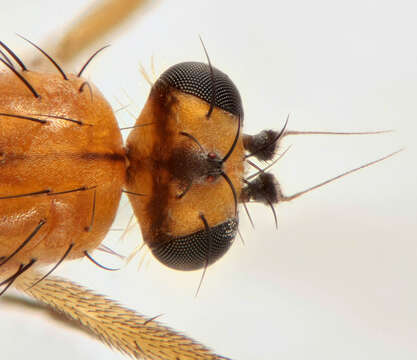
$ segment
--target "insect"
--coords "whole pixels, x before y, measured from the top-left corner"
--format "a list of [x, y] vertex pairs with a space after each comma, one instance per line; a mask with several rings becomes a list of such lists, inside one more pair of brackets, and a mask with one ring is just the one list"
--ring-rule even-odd
[[[50, 56], [29, 40], [59, 71], [59, 76], [31, 71], [17, 55], [3, 43], [1, 61], [8, 71], [0, 73], [2, 85], [0, 116], [5, 122], [2, 128], [0, 149], [2, 160], [1, 208], [0, 239], [0, 270], [2, 295], [13, 285], [37, 299], [87, 326], [94, 334], [122, 352], [140, 358], [177, 359], [216, 359], [220, 358], [202, 346], [158, 324], [152, 319], [147, 319], [101, 296], [96, 295], [71, 282], [51, 277], [51, 273], [66, 259], [86, 257], [100, 267], [110, 270], [97, 262], [90, 254], [99, 245], [114, 219], [125, 178], [127, 160], [122, 145], [121, 135], [111, 109], [100, 93], [81, 76], [92, 57], [86, 63], [76, 76], [66, 74]], [[32, 273], [33, 268], [47, 264], [55, 264], [46, 274]]]
[[[243, 271], [241, 267], [239, 266], [240, 271], [236, 271], [236, 264], [241, 264], [247, 269], [250, 264], [255, 265], [255, 259], [259, 263], [259, 259], [264, 259], [269, 264], [268, 256], [265, 257], [265, 249], [270, 249], [271, 243], [276, 241], [276, 239], [278, 236], [273, 233], [266, 235], [263, 233], [264, 229], [274, 228], [272, 227], [270, 225], [270, 219], [265, 223], [257, 216], [255, 211], [253, 214], [256, 226], [256, 233], [260, 233], [265, 235], [259, 235], [263, 238], [269, 238], [270, 236], [271, 240], [266, 239], [266, 244], [270, 245], [261, 244], [261, 241], [258, 239], [251, 239], [252, 234], [250, 230], [245, 229], [245, 223], [242, 224], [245, 238], [246, 245], [242, 250], [240, 246], [235, 246], [234, 251], [228, 254], [229, 257], [227, 261], [223, 262], [219, 262], [215, 267], [213, 267], [210, 273], [210, 276], [206, 278], [205, 289], [212, 294], [211, 290], [215, 285], [216, 293], [222, 293], [222, 297], [224, 297], [224, 300], [229, 299], [233, 299], [235, 303], [239, 300], [235, 299], [234, 296], [229, 289], [231, 287], [225, 284], [226, 279], [223, 279], [224, 275], [233, 273], [233, 282], [237, 278], [237, 283], [241, 283], [244, 281], [240, 277], [238, 273]], [[172, 296], [171, 303], [185, 304], [189, 304], [189, 300], [188, 302], [185, 295], [185, 300], [178, 296], [175, 292], [172, 287], [169, 283], [174, 281], [175, 277], [169, 273], [162, 273], [162, 278], [161, 282], [165, 283], [160, 287], [167, 287], [170, 291], [170, 293], [165, 293], [161, 290], [162, 294], [158, 298], [167, 298], [169, 294]], [[267, 297], [265, 293], [267, 288], [271, 285], [274, 289], [278, 287], [277, 280], [272, 281], [270, 277], [264, 275], [264, 280], [261, 282], [260, 278], [263, 278], [258, 274], [256, 277], [261, 284], [259, 297], [254, 297], [249, 301], [245, 303], [248, 308], [252, 302], [261, 301], [258, 299], [263, 299], [265, 302]], [[223, 300], [222, 304], [226, 310], [224, 310], [225, 318], [227, 318], [221, 327], [222, 328], [227, 328], [226, 323], [233, 322], [231, 323], [239, 324], [239, 319], [234, 318], [232, 308], [229, 308], [228, 301], [224, 302]], [[184, 275], [186, 280], [185, 282], [192, 284], [191, 288], [192, 290], [187, 291], [187, 287], [183, 285], [183, 281], [179, 284], [177, 284], [178, 290], [176, 291], [181, 292], [188, 293], [188, 298], [190, 293], [193, 293], [194, 288], [196, 283], [193, 279], [192, 275]], [[200, 308], [206, 311], [210, 308], [209, 304], [205, 300], [205, 292], [200, 294], [196, 305], [189, 305], [196, 310]], [[251, 282], [252, 276], [255, 277], [255, 273], [254, 275], [248, 275], [248, 284], [246, 281], [241, 287], [243, 291], [239, 293], [244, 295], [242, 296], [250, 299], [250, 293], [249, 289], [252, 289], [252, 291], [255, 291], [255, 287], [251, 287]], [[137, 283], [144, 281], [146, 284], [146, 280], [142, 279], [140, 274], [134, 274], [134, 276], [130, 277], [128, 283], [127, 283], [129, 287], [137, 289], [137, 284], [140, 288], [141, 285]], [[252, 111], [252, 116], [250, 115], [251, 111], [250, 107], [254, 105], [248, 105], [249, 109], [245, 108], [246, 114], [246, 121], [245, 126], [248, 126], [254, 128], [255, 126], [253, 118], [258, 118], [258, 113], [255, 117]], [[280, 231], [284, 231], [287, 223], [287, 217], [286, 212], [288, 215], [287, 209], [284, 207], [280, 213], [279, 223], [280, 227]], [[270, 323], [270, 321], [275, 322], [279, 322], [276, 313], [272, 314], [268, 312], [272, 317], [268, 322], [265, 316], [262, 316], [256, 312], [257, 315], [254, 315], [254, 318], [259, 319], [263, 319], [259, 323], [261, 324]], [[288, 240], [288, 245], [282, 245], [283, 240], [279, 242], [284, 249], [279, 247], [275, 253], [278, 254], [282, 251], [288, 254], [288, 247], [292, 249], [291, 245], [295, 246], [294, 240]], [[274, 273], [278, 273], [280, 272], [286, 274], [283, 268], [283, 264], [289, 264], [280, 257], [277, 260], [276, 258], [274, 262], [282, 265], [277, 265], [278, 269], [274, 268]], [[302, 185], [308, 185], [315, 182], [313, 179], [307, 179], [304, 184], [298, 183], [293, 183], [295, 184], [290, 186], [296, 189], [305, 187]], [[249, 354], [251, 350], [245, 347], [245, 350], [236, 350], [235, 353], [239, 354], [239, 351], [242, 351], [242, 356], [234, 355], [231, 352], [231, 356], [238, 358], [245, 358], [246, 354]], [[279, 168], [282, 175], [280, 178], [280, 180], [284, 178], [284, 173], [289, 173], [288, 168], [285, 172], [285, 167], [286, 161], [290, 161], [289, 160], [288, 156], [283, 163], [278, 166], [282, 166]], [[182, 311], [178, 309], [169, 311], [168, 312], [168, 316], [173, 316], [172, 313], [179, 313], [183, 314], [187, 311]], [[235, 330], [237, 333], [236, 337], [241, 340], [245, 338], [243, 334], [239, 332], [239, 325]], [[251, 321], [246, 327], [245, 325], [246, 331], [252, 332], [248, 329], [251, 327], [256, 328], [255, 321]], [[367, 125], [367, 127], [381, 128], [379, 127], [386, 128], [391, 126], [389, 125], [383, 125], [379, 126], [373, 125]], [[154, 312], [157, 313], [161, 312], [161, 307], [164, 308], [164, 306], [155, 306]], [[279, 239], [284, 239], [289, 234], [283, 233], [285, 234], [279, 233]], [[311, 249], [308, 244], [298, 244], [297, 248], [301, 248], [305, 245], [307, 249]], [[301, 255], [303, 260], [309, 259], [305, 253], [301, 250]], [[227, 342], [233, 344], [235, 341], [228, 336], [224, 335], [225, 338], [228, 338]], [[135, 294], [139, 297], [137, 301], [140, 305], [143, 300], [143, 296]], [[156, 271], [157, 273], [161, 270], [156, 266], [152, 265], [152, 271]], [[76, 272], [80, 270], [74, 268], [71, 272], [71, 276], [76, 276]], [[264, 113], [268, 115], [270, 121], [271, 114], [274, 113], [270, 111], [266, 111], [266, 108]], [[101, 275], [107, 277], [104, 279], [108, 279], [109, 284], [112, 280], [109, 279], [109, 276], [113, 276], [106, 273], [107, 274]], [[297, 122], [303, 117], [296, 112]], [[218, 60], [215, 62], [220, 63], [218, 56], [212, 54], [212, 57]], [[259, 344], [264, 343], [260, 339], [255, 337], [255, 339], [259, 339], [255, 342]], [[333, 128], [337, 126], [333, 123], [327, 126], [330, 128]], [[311, 127], [311, 121], [309, 126], [305, 124], [301, 127], [307, 128]], [[302, 231], [291, 228], [290, 229], [297, 234], [297, 231]], [[288, 106], [283, 110], [278, 110], [284, 112], [288, 111]], [[317, 120], [321, 121], [320, 116], [316, 116], [315, 121]], [[309, 243], [317, 242], [315, 240], [309, 239]], [[274, 126], [278, 127], [282, 126], [281, 122]], [[333, 212], [336, 206], [337, 208], [336, 204], [332, 204]], [[256, 124], [257, 129], [256, 130], [263, 127], [257, 124]], [[187, 333], [193, 334], [193, 330], [188, 330]], [[219, 303], [218, 306], [215, 306], [216, 309], [220, 309], [221, 307]], [[339, 244], [344, 241], [342, 239], [336, 242]], [[217, 316], [216, 323], [218, 323], [221, 321]], [[174, 63], [178, 61], [174, 60], [170, 61], [168, 63]], [[265, 99], [262, 103], [268, 104], [268, 101]], [[275, 117], [275, 112], [274, 114], [274, 118], [280, 117], [278, 113]], [[239, 83], [241, 88], [245, 88], [245, 86], [242, 87], [240, 79]], [[272, 299], [276, 300], [277, 298], [273, 294]], [[325, 207], [325, 202], [320, 204], [321, 206]], [[111, 293], [111, 289], [103, 292]], [[273, 354], [273, 350], [269, 350], [269, 354]], [[340, 185], [341, 188], [345, 189], [345, 185]], [[200, 53], [198, 48], [194, 53]], [[315, 196], [312, 198], [319, 197], [322, 195], [314, 195]], [[357, 163], [362, 161], [363, 152], [361, 158]], [[266, 115], [259, 115], [259, 117], [266, 117]], [[256, 255], [256, 251], [260, 251], [260, 254]], [[142, 58], [143, 60], [143, 53], [147, 53], [143, 49]], [[350, 118], [354, 118], [355, 116], [351, 114]], [[352, 126], [357, 128], [362, 126], [362, 124], [359, 126]], [[181, 55], [181, 60], [186, 58]], [[361, 176], [362, 179], [368, 177], [364, 175], [363, 177]], [[319, 173], [321, 172], [317, 169], [314, 170]], [[96, 349], [102, 349], [99, 345]], [[224, 353], [229, 354], [228, 349]], [[110, 356], [114, 357], [116, 354], [111, 354]], [[194, 277], [198, 280], [199, 275]], [[227, 276], [226, 278], [232, 279], [232, 277]], [[341, 169], [344, 169], [345, 167], [341, 165]], [[146, 276], [149, 277], [150, 273], [147, 273]], [[195, 35], [192, 41], [195, 42]], [[294, 151], [296, 147], [293, 147], [292, 152]], [[26, 34], [26, 32], [18, 30], [21, 32]], [[94, 74], [94, 79], [98, 78]], [[313, 126], [317, 126], [316, 121]], [[335, 169], [333, 173], [338, 173]], [[365, 183], [362, 187], [367, 187]], [[83, 264], [87, 267], [91, 265]], [[241, 345], [236, 347], [239, 348], [244, 345]], [[131, 69], [136, 67], [132, 65]], [[290, 155], [296, 156], [296, 153]], [[120, 287], [123, 288], [123, 286], [121, 283]], [[308, 203], [308, 199], [304, 200]], [[298, 251], [298, 255], [300, 255], [300, 251]], [[157, 279], [159, 275], [155, 275]], [[146, 96], [141, 97], [146, 99]], [[282, 275], [278, 275], [279, 277], [284, 276]], [[200, 313], [203, 317], [203, 312]], [[203, 330], [205, 325], [202, 325]], [[282, 94], [280, 96], [276, 95], [274, 96], [280, 97]], [[344, 129], [345, 124], [342, 125]], [[314, 257], [312, 253], [311, 258]], [[212, 347], [217, 348], [216, 345]], [[294, 111], [292, 108], [289, 110]], [[253, 245], [256, 244], [257, 248]], [[177, 276], [183, 276], [181, 275], [174, 275]], [[168, 49], [167, 52], [171, 52]], [[104, 67], [106, 65], [100, 65]], [[246, 100], [245, 103], [249, 103]], [[263, 108], [260, 105], [259, 108]], [[275, 105], [273, 109], [276, 109]], [[320, 128], [323, 125], [319, 125]], [[326, 167], [329, 167], [328, 163]], [[290, 209], [294, 209], [292, 206]], [[194, 323], [191, 320], [190, 323]], [[374, 171], [379, 171], [377, 170], [371, 170]], [[226, 71], [229, 73], [231, 71]], [[132, 93], [136, 92], [134, 90]], [[316, 141], [321, 141], [320, 139]], [[371, 159], [373, 157], [370, 155]], [[325, 176], [323, 174], [323, 179]], [[335, 186], [331, 188], [336, 188]], [[290, 214], [293, 216], [295, 214]], [[307, 224], [303, 226], [308, 226]], [[155, 298], [153, 298], [155, 303]], [[199, 322], [204, 322], [203, 320]], [[213, 46], [210, 47], [213, 49]], [[236, 78], [236, 75], [233, 77]], [[169, 320], [166, 321], [169, 323]], [[250, 70], [254, 70], [253, 68]], [[264, 111], [264, 109], [260, 110]], [[322, 194], [326, 192], [320, 193]], [[69, 350], [70, 352], [73, 350]], [[270, 356], [266, 356], [267, 358]], [[255, 336], [255, 329], [254, 334]], [[137, 59], [134, 60], [137, 61]], [[325, 162], [325, 160], [322, 161]], [[313, 174], [310, 175], [313, 176]], [[287, 240], [284, 241], [287, 242]], [[313, 254], [316, 255], [316, 253]], [[248, 289], [245, 288], [248, 287]], [[218, 290], [221, 289], [221, 291]], [[136, 86], [138, 85], [133, 85]], [[249, 111], [249, 116], [248, 114]], [[296, 170], [299, 171], [301, 170]], [[327, 190], [330, 191], [332, 190]], [[352, 222], [353, 224], [353, 219]], [[268, 300], [271, 301], [273, 300]], [[157, 304], [160, 305], [162, 304]], [[80, 355], [83, 356], [85, 355]]]

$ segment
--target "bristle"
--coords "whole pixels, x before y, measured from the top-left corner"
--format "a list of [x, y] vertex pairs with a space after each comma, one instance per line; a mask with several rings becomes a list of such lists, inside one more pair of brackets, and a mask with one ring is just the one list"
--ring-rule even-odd
[[31, 285], [29, 289], [35, 286], [40, 283], [40, 282], [46, 278], [56, 270], [59, 265], [63, 262], [70, 252], [74, 245], [73, 243], [71, 244], [70, 244], [68, 248], [60, 260], [54, 265], [50, 271], [49, 271], [43, 276], [33, 284]]
[[176, 196], [178, 200], [179, 199], [180, 199], [184, 197], [190, 189], [193, 183], [191, 182], [193, 181], [189, 181], [186, 185], [185, 188], [182, 193]]
[[[27, 71], [27, 69], [25, 65], [19, 57], [7, 46], [1, 41], [0, 42], [0, 46], [4, 48], [11, 57], [17, 62], [20, 67], [22, 71]], [[6, 55], [5, 57], [10, 65], [10, 66], [14, 68], [13, 64], [11, 62]]]
[[30, 44], [40, 51], [56, 68], [65, 80], [68, 80], [68, 78], [64, 71], [53, 58], [46, 53], [46, 51], [42, 50], [38, 45], [22, 36], [23, 35], [15, 34], [18, 36], [29, 43]]
[[[125, 260], [126, 258], [126, 257], [120, 254], [119, 254], [107, 246], [101, 243], [97, 249], [97, 250], [102, 251], [111, 255], [113, 255], [117, 257], [122, 260]], [[125, 229], [110, 229], [110, 231], [122, 231]]]
[[246, 202], [242, 202], [244, 208], [250, 222], [253, 229], [255, 228], [254, 223], [250, 214], [248, 208], [246, 204]]
[[241, 124], [241, 118], [239, 115], [238, 117], [237, 131], [233, 142], [227, 154], [223, 157], [222, 162], [223, 163], [227, 161], [227, 160], [233, 152], [236, 146], [239, 139], [242, 122]]
[[122, 192], [128, 194], [136, 196], [148, 196], [145, 194], [141, 193], [137, 193], [129, 191], [122, 189]]
[[273, 214], [275, 225], [276, 229], [278, 229], [278, 222], [276, 212], [274, 207], [272, 203], [270, 202], [269, 201], [269, 205]]
[[2, 296], [15, 281], [15, 280], [30, 268], [32, 267], [32, 266], [36, 261], [36, 259], [32, 259], [29, 263], [25, 265], [21, 264], [19, 267], [19, 268], [16, 273], [4, 281], [0, 283], [0, 286], [7, 284], [4, 289], [0, 292], [0, 296]]
[[[75, 123], [79, 125], [83, 125], [92, 126], [91, 124], [87, 124], [80, 120], [78, 120], [62, 116], [53, 115], [45, 114], [31, 114], [29, 115], [35, 116], [51, 118], [56, 119], [63, 120]], [[37, 120], [44, 123], [48, 122], [47, 120], [35, 119]], [[31, 118], [28, 119], [31, 120]]]
[[81, 188], [74, 189], [58, 192], [50, 192], [49, 191], [48, 196], [53, 196], [66, 194], [76, 192], [89, 190], [92, 188], [83, 187], [79, 187]]
[[47, 123], [47, 120], [45, 120], [37, 118], [31, 116], [27, 116], [21, 115], [4, 113], [0, 113], [0, 116], [8, 117], [12, 118], [19, 119], [27, 120], [40, 123], [43, 124]]
[[84, 253], [89, 260], [96, 265], [101, 268], [105, 270], [112, 271], [117, 271], [121, 269], [119, 268], [111, 268], [104, 266], [99, 263], [86, 251], [84, 251]]
[[94, 224], [95, 217], [96, 201], [96, 190], [94, 187], [93, 201], [91, 215], [90, 225], [89, 226], [84, 229], [89, 232], [91, 231]]
[[246, 160], [249, 164], [258, 170], [259, 171], [246, 177], [245, 180], [247, 180], [247, 181], [253, 178], [258, 176], [260, 173], [268, 171], [271, 168], [281, 159], [285, 156], [286, 153], [290, 150], [291, 146], [292, 145], [288, 146], [286, 150], [279, 155], [274, 161], [265, 167], [263, 168], [258, 167], [258, 166], [249, 160]]
[[152, 122], [151, 123], [147, 123], [131, 126], [127, 127], [119, 128], [120, 131], [131, 129], [147, 126], [156, 124]]
[[[208, 243], [208, 248], [206, 260], [202, 274], [195, 294], [195, 297], [197, 297], [202, 284], [204, 278], [206, 273], [207, 268], [209, 264], [211, 249], [211, 237]], [[206, 219], [204, 215], [200, 213], [200, 217], [204, 225], [206, 232], [210, 232], [210, 228]]]
[[235, 213], [237, 216], [237, 212], [238, 202], [236, 190], [232, 182], [229, 177], [228, 177], [226, 173], [222, 172], [221, 175], [226, 181], [230, 187], [231, 188], [234, 200], [235, 209]]
[[34, 43], [26, 38], [18, 34], [17, 34], [18, 36], [29, 43], [41, 52], [56, 68], [61, 74], [63, 76], [64, 80], [68, 80], [68, 78], [64, 71], [63, 70], [52, 57], [48, 54], [42, 49]]
[[4, 259], [0, 264], [0, 266], [2, 266], [6, 264], [9, 261], [27, 245], [35, 235], [39, 232], [42, 227], [46, 222], [46, 220], [41, 220], [32, 233], [19, 245], [15, 251]]
[[210, 72], [211, 81], [212, 87], [212, 92], [211, 96], [212, 96], [210, 103], [210, 107], [206, 115], [207, 118], [210, 118], [211, 115], [215, 105], [216, 93], [216, 87], [215, 85], [213, 68], [211, 64], [210, 58], [208, 54], [208, 52], [202, 39], [201, 36], [199, 36], [203, 49], [207, 59]]
[[180, 133], [179, 131], [179, 134], [185, 136], [189, 138], [197, 144], [202, 152], [204, 153], [206, 152], [203, 147], [197, 139], [192, 135], [186, 132], [181, 131]]
[[159, 318], [165, 314], [160, 314], [158, 315], [157, 315], [153, 317], [152, 317], [145, 321], [144, 325], [145, 325]]
[[6, 54], [0, 49], [0, 54], [3, 58], [10, 66], [14, 68], [14, 65]]
[[9, 65], [9, 63], [4, 60], [5, 59], [0, 58], [0, 61], [4, 64], [19, 78], [32, 93], [36, 98], [40, 98], [40, 96], [36, 91], [32, 85], [18, 72], [13, 66]]
[[153, 87], [154, 83], [151, 79], [149, 75], [146, 71], [143, 65], [141, 64], [139, 64], [139, 71], [151, 88]]
[[88, 81], [84, 81], [79, 88], [79, 92], [82, 93], [84, 89], [85, 86], [87, 86], [89, 90], [90, 94], [90, 98], [92, 102], [93, 100], [93, 94], [91, 86]]
[[82, 67], [78, 74], [77, 73], [77, 77], [81, 77], [82, 74], [86, 68], [90, 63], [94, 57], [102, 51], [110, 46], [111, 45], [106, 45], [99, 49], [94, 53], [90, 56], [90, 57]]

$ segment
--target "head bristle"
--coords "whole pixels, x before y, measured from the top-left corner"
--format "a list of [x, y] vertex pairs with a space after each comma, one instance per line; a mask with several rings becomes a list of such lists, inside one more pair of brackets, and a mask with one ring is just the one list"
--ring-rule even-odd
[[216, 89], [215, 85], [213, 68], [211, 64], [210, 58], [208, 54], [208, 52], [202, 39], [201, 36], [199, 36], [200, 40], [201, 43], [207, 59], [209, 68], [210, 69], [210, 73], [212, 85], [212, 97], [209, 110], [206, 115], [207, 118], [211, 118], [210, 117], [214, 108], [215, 101], [216, 95]]

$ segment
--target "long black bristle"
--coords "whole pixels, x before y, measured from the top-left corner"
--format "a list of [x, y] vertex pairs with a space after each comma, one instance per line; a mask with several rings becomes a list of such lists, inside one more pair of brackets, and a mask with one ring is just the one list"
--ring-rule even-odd
[[90, 94], [91, 102], [93, 99], [93, 94], [91, 86], [88, 81], [84, 81], [81, 85], [79, 89], [79, 92], [82, 93], [84, 89], [85, 86], [87, 86], [89, 90]]
[[48, 194], [52, 191], [48, 190], [44, 190], [36, 192], [22, 194], [16, 195], [12, 195], [4, 196], [0, 197], [0, 200], [10, 199], [14, 199], [19, 198], [33, 196], [45, 194]]
[[8, 64], [14, 68], [14, 65], [6, 54], [0, 49], [0, 54]]
[[224, 157], [222, 160], [222, 163], [226, 162], [227, 160], [233, 152], [236, 146], [240, 135], [241, 125], [241, 118], [242, 117], [238, 116], [238, 128], [233, 142], [228, 152]]
[[26, 41], [40, 51], [56, 68], [61, 74], [63, 76], [64, 80], [68, 80], [68, 78], [64, 71], [62, 69], [53, 58], [42, 49], [34, 43], [33, 42], [18, 34], [16, 35]]
[[145, 194], [141, 193], [137, 193], [129, 191], [122, 189], [122, 192], [128, 194], [138, 196], [148, 196]]
[[19, 267], [18, 271], [12, 276], [6, 280], [1, 283], [0, 282], [0, 286], [1, 286], [7, 283], [6, 287], [0, 292], [0, 296], [2, 296], [14, 282], [17, 278], [31, 267], [36, 261], [36, 259], [32, 259], [29, 263], [25, 265], [21, 264]]
[[[84, 123], [83, 121], [70, 118], [62, 116], [53, 115], [41, 114], [31, 114], [29, 115], [44, 117], [48, 117], [50, 118], [63, 120], [75, 123], [79, 125], [85, 125], [92, 126], [92, 125]], [[42, 120], [40, 121], [47, 122], [47, 120], [46, 120]]]
[[0, 61], [4, 64], [21, 80], [33, 94], [36, 98], [40, 98], [40, 96], [29, 82], [12, 66], [7, 63], [4, 59], [0, 58]]
[[202, 39], [199, 35], [200, 41], [201, 43], [207, 59], [210, 72], [211, 81], [212, 85], [212, 92], [211, 96], [212, 96], [209, 110], [206, 115], [207, 118], [210, 118], [211, 115], [213, 110], [214, 110], [214, 106], [216, 98], [216, 89], [215, 85], [213, 68], [209, 57], [208, 52]]
[[106, 45], [99, 49], [94, 53], [93, 53], [83, 66], [77, 75], [77, 77], [81, 77], [82, 74], [86, 68], [90, 63], [94, 57], [102, 51], [110, 46], [111, 45]]
[[46, 222], [46, 220], [41, 220], [34, 230], [19, 246], [14, 252], [3, 260], [0, 264], [0, 266], [3, 266], [5, 264], [17, 254], [21, 249], [25, 247], [30, 240], [35, 236]]
[[31, 116], [27, 116], [21, 115], [4, 113], [0, 113], [0, 116], [9, 117], [14, 118], [27, 120], [36, 122], [44, 124], [47, 123], [47, 120], [45, 120], [37, 118]]
[[177, 199], [179, 199], [183, 198], [190, 189], [192, 185], [192, 181], [190, 181], [186, 186], [183, 192], [175, 197], [177, 197]]
[[[0, 46], [4, 48], [12, 57], [18, 64], [21, 68], [22, 71], [27, 71], [27, 68], [20, 58], [7, 46], [1, 41], [0, 42]], [[10, 65], [14, 68], [13, 64]]]
[[[210, 258], [211, 246], [211, 236], [208, 244], [207, 258], [206, 259], [205, 264], [202, 275], [200, 279], [198, 287], [195, 295], [196, 298], [198, 294], [200, 289], [208, 267]], [[200, 213], [200, 217], [204, 225], [206, 231], [208, 232], [210, 231], [210, 227], [204, 215]]]
[[89, 232], [90, 231], [91, 231], [94, 224], [95, 217], [96, 203], [96, 187], [94, 187], [93, 201], [92, 208], [91, 219], [90, 224], [85, 230]]
[[203, 147], [200, 143], [194, 136], [189, 133], [181, 131], [180, 133], [179, 131], [179, 134], [185, 136], [189, 138], [197, 144], [202, 152], [206, 152], [205, 151]]
[[76, 192], [82, 191], [86, 191], [91, 189], [93, 188], [88, 188], [84, 186], [85, 187], [82, 187], [74, 189], [58, 192], [52, 192], [48, 193], [48, 196], [53, 196], [65, 194]]
[[238, 205], [237, 194], [234, 186], [232, 182], [229, 177], [228, 177], [226, 173], [222, 172], [220, 175], [224, 178], [230, 187], [231, 188], [234, 200], [235, 208], [235, 214], [237, 214], [237, 209]]
[[121, 270], [118, 268], [111, 268], [104, 266], [99, 263], [94, 259], [91, 256], [87, 251], [84, 251], [84, 253], [89, 260], [99, 267], [105, 270], [112, 271], [116, 271]]
[[32, 288], [38, 284], [48, 276], [54, 271], [55, 271], [57, 267], [61, 264], [68, 255], [72, 248], [73, 248], [74, 244], [72, 242], [64, 254], [58, 262], [54, 265], [50, 271], [49, 271], [42, 277], [33, 284], [26, 290], [28, 290]]
[[241, 203], [243, 204], [244, 208], [250, 222], [253, 229], [255, 228], [254, 223], [251, 216], [249, 212], [249, 210], [245, 202]]

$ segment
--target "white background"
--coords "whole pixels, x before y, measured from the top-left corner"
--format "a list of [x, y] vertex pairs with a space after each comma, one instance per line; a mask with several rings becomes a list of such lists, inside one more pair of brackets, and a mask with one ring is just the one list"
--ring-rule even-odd
[[[293, 144], [291, 150], [274, 170], [286, 194], [291, 194], [346, 170], [405, 146], [406, 151], [389, 160], [350, 176], [288, 204], [277, 205], [279, 229], [275, 230], [270, 208], [251, 206], [256, 229], [250, 229], [246, 215], [241, 211], [241, 229], [246, 245], [237, 240], [224, 258], [209, 269], [198, 297], [193, 297], [202, 272], [180, 273], [164, 268], [148, 255], [144, 266], [138, 271], [139, 254], [122, 272], [110, 273], [99, 269], [85, 260], [62, 266], [59, 273], [149, 316], [165, 313], [160, 320], [213, 348], [217, 353], [237, 359], [417, 359], [417, 297], [416, 186], [417, 78], [416, 7], [414, 1], [325, 1], [187, 1], [159, 1], [110, 39], [101, 41], [95, 48], [111, 42], [112, 47], [103, 52], [88, 69], [86, 76], [97, 84], [116, 108], [122, 103], [131, 105], [129, 109], [136, 116], [146, 100], [149, 87], [138, 71], [140, 62], [148, 69], [152, 55], [158, 72], [180, 61], [206, 61], [197, 36], [203, 36], [213, 64], [230, 76], [241, 91], [245, 110], [245, 132], [254, 134], [264, 128], [280, 129], [287, 115], [291, 114], [289, 128], [300, 130], [363, 130], [396, 129], [395, 134], [360, 137], [330, 137], [316, 136], [287, 138], [285, 145]], [[0, 302], [0, 340], [1, 358], [10, 360], [27, 359], [120, 359], [124, 357], [82, 333], [54, 320], [46, 313]], [[17, 32], [41, 44], [46, 37], [62, 32], [61, 27], [84, 9], [85, 1], [0, 1], [0, 38], [21, 54], [31, 54], [32, 50], [13, 34]], [[131, 210], [124, 198], [116, 227], [126, 226]], [[140, 243], [140, 235], [133, 229], [123, 245], [129, 252]], [[105, 242], [118, 249], [119, 233], [115, 232]], [[135, 121], [125, 112], [119, 112], [118, 116], [124, 125]], [[78, 69], [89, 55], [85, 53], [76, 63]]]

